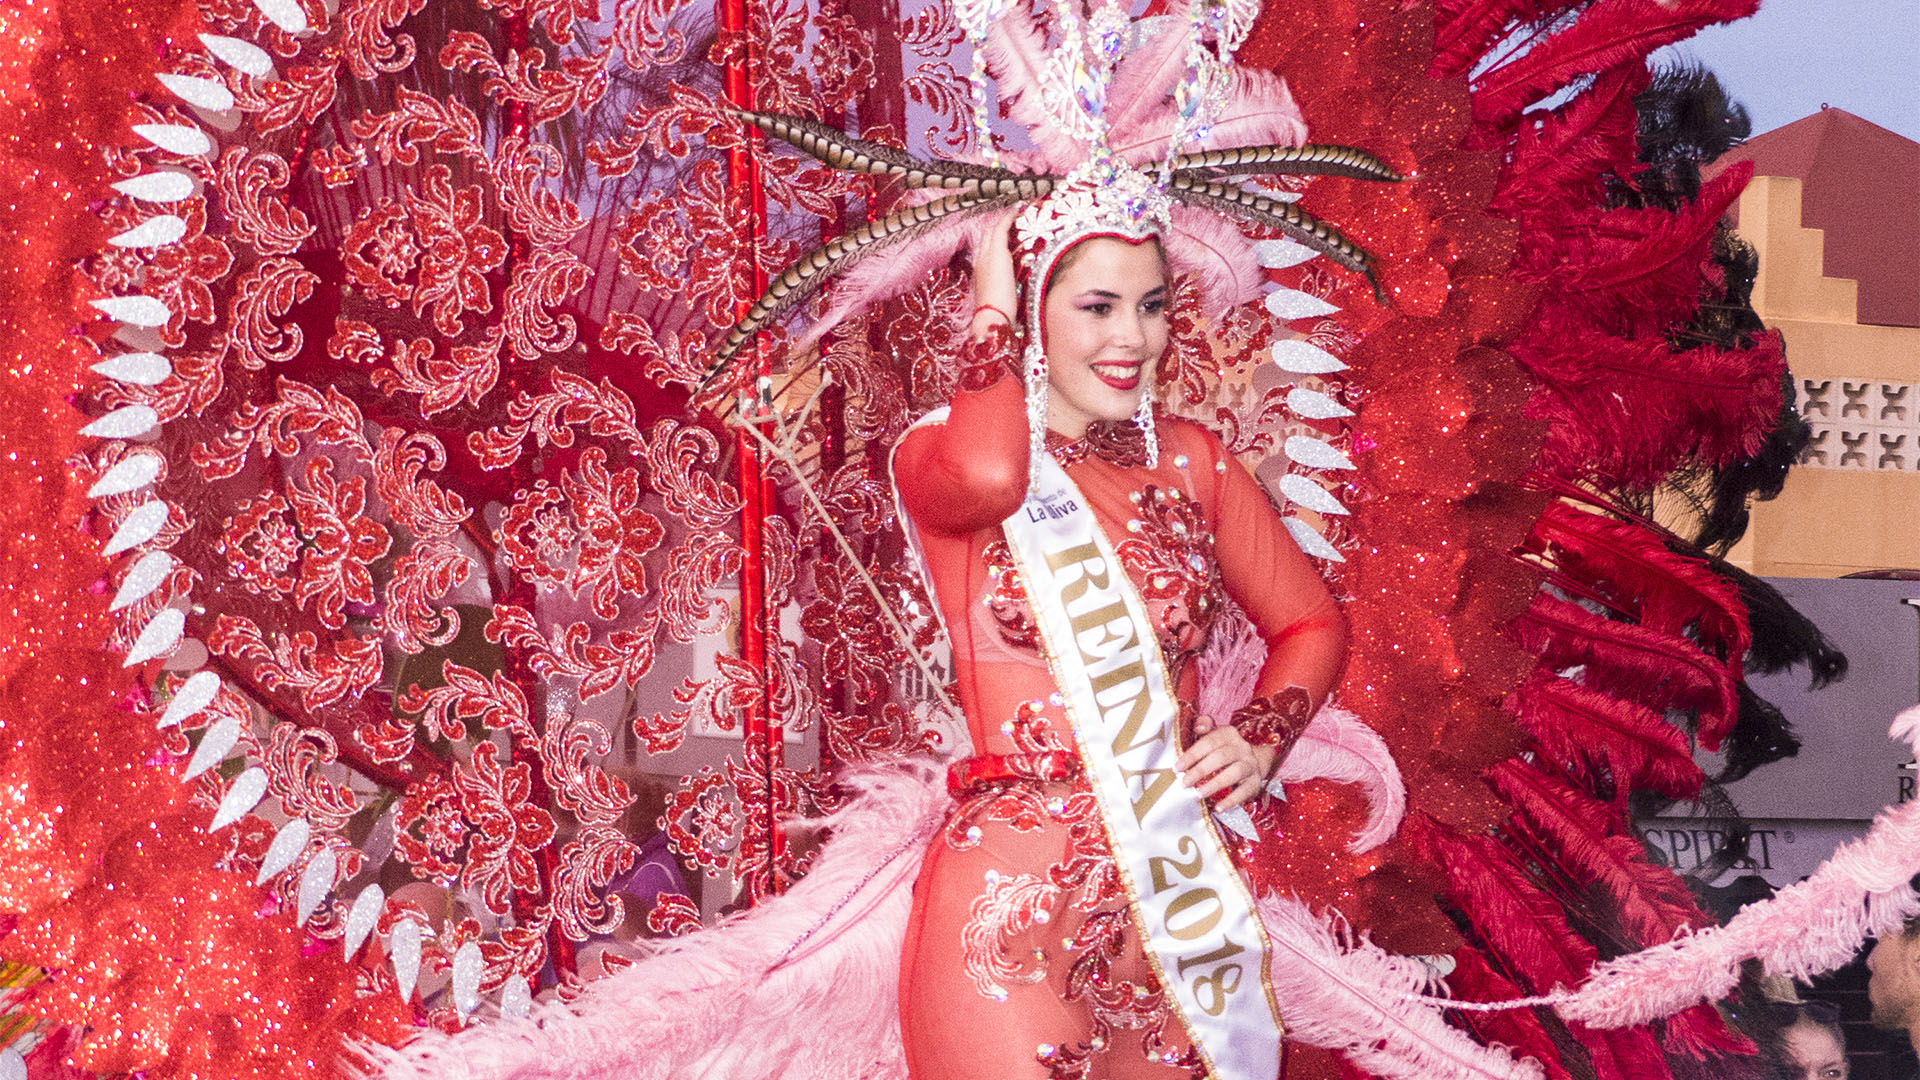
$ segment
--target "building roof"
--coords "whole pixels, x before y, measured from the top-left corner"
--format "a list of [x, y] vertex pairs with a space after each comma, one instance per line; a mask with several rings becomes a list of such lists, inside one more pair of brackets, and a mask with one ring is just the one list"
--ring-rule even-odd
[[1858, 318], [1861, 323], [1920, 327], [1920, 144], [1841, 109], [1824, 106], [1819, 112], [1753, 138], [1716, 160], [1705, 172], [1710, 177], [1734, 162], [1753, 161], [1757, 175], [1797, 178], [1803, 182], [1801, 226], [1825, 231], [1823, 276], [1858, 281]]

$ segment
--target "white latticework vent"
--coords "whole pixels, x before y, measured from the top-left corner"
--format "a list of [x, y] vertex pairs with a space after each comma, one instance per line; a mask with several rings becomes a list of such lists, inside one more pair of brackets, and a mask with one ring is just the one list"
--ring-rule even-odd
[[1799, 461], [1802, 466], [1838, 469], [1911, 472], [1920, 471], [1920, 393], [1914, 385], [1867, 379], [1801, 377], [1799, 383], [1801, 412], [1812, 428], [1811, 438]]

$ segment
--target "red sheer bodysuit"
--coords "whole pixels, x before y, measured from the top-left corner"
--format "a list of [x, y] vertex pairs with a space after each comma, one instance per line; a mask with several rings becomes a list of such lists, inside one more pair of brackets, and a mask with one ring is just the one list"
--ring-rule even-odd
[[[1019, 380], [1004, 376], [1011, 346], [1003, 329], [970, 350], [972, 365], [946, 421], [909, 432], [894, 455], [895, 477], [915, 526], [953, 647], [957, 685], [976, 755], [951, 770], [957, 807], [930, 848], [916, 890], [902, 966], [902, 1026], [909, 1072], [915, 1080], [999, 1078], [1173, 1078], [1204, 1074], [1143, 953], [1092, 794], [1080, 773], [1077, 752], [1000, 526], [1026, 496], [1029, 443]], [[1210, 627], [1231, 602], [1245, 612], [1270, 648], [1252, 704], [1231, 719], [1248, 741], [1287, 748], [1334, 683], [1345, 648], [1345, 624], [1313, 566], [1299, 550], [1257, 482], [1205, 428], [1162, 417], [1158, 468], [1144, 467], [1144, 439], [1132, 424], [1097, 427], [1079, 441], [1050, 438], [1050, 448], [1085, 497], [1149, 609], [1181, 701], [1194, 701], [1197, 661]]]

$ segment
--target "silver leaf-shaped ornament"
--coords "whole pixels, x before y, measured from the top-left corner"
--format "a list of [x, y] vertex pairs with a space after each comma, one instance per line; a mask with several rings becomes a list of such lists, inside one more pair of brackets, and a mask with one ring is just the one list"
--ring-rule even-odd
[[1302, 340], [1294, 339], [1282, 339], [1272, 345], [1271, 354], [1275, 364], [1283, 370], [1296, 374], [1321, 375], [1346, 370], [1348, 366], [1336, 357]]
[[1338, 312], [1340, 308], [1312, 295], [1292, 289], [1277, 288], [1267, 294], [1263, 303], [1269, 313], [1283, 321], [1320, 317]]
[[1257, 242], [1254, 246], [1254, 253], [1259, 265], [1266, 268], [1280, 269], [1298, 265], [1317, 257], [1318, 253], [1314, 249], [1290, 240], [1278, 239]]
[[182, 609], [168, 607], [157, 612], [142, 629], [123, 662], [123, 667], [132, 667], [171, 652], [178, 644], [184, 629], [185, 613]]
[[367, 886], [357, 895], [346, 920], [343, 942], [346, 959], [351, 960], [376, 926], [384, 908], [385, 902], [384, 890], [375, 882]]
[[171, 319], [171, 312], [162, 302], [152, 297], [129, 295], [88, 301], [90, 305], [112, 319], [130, 326], [150, 329], [165, 325]]
[[264, 79], [273, 73], [273, 65], [270, 55], [264, 50], [250, 42], [237, 38], [220, 35], [201, 33], [198, 38], [214, 56], [242, 73]]
[[29, 1080], [26, 1066], [23, 1056], [12, 1047], [0, 1051], [0, 1080]]
[[264, 769], [254, 766], [239, 775], [223, 797], [208, 828], [208, 832], [215, 832], [238, 821], [256, 806], [265, 795], [269, 780]]
[[296, 897], [296, 923], [302, 925], [311, 917], [332, 890], [337, 868], [337, 856], [333, 848], [326, 848], [314, 856], [308, 863], [302, 873]]
[[394, 924], [389, 939], [389, 953], [394, 967], [399, 994], [404, 1002], [412, 999], [420, 968], [422, 947], [422, 931], [419, 924], [410, 919], [402, 919]]
[[129, 352], [120, 354], [92, 365], [91, 370], [108, 378], [131, 385], [152, 386], [162, 383], [171, 375], [171, 363], [162, 355], [151, 352]]
[[120, 610], [144, 598], [163, 583], [174, 567], [174, 559], [168, 552], [156, 550], [148, 552], [137, 560], [123, 579], [109, 607], [110, 612]]
[[1293, 503], [1318, 513], [1332, 515], [1344, 515], [1351, 512], [1327, 490], [1306, 477], [1295, 474], [1284, 475], [1279, 485], [1283, 494]]
[[1288, 391], [1286, 402], [1290, 410], [1302, 418], [1318, 420], [1340, 418], [1350, 416], [1354, 413], [1327, 394], [1302, 387], [1296, 387]]
[[80, 435], [109, 439], [128, 439], [140, 436], [151, 430], [158, 422], [157, 412], [150, 406], [135, 404], [119, 407], [96, 419], [81, 429]]
[[223, 717], [208, 729], [202, 736], [180, 778], [182, 782], [189, 781], [223, 761], [238, 743], [241, 732], [240, 723], [234, 717]]
[[292, 865], [306, 848], [311, 836], [311, 827], [305, 819], [296, 817], [280, 827], [262, 860], [256, 879], [256, 885], [263, 884]]
[[1343, 453], [1323, 440], [1297, 435], [1288, 437], [1284, 444], [1284, 450], [1290, 460], [1310, 468], [1349, 470], [1355, 468], [1354, 463]]
[[503, 1018], [511, 1019], [524, 1018], [530, 1014], [532, 1005], [530, 986], [525, 976], [516, 973], [508, 978], [502, 988], [500, 996], [500, 1013]]
[[168, 520], [169, 508], [167, 503], [154, 499], [142, 504], [131, 511], [116, 530], [102, 551], [103, 555], [111, 556], [151, 540], [157, 536]]
[[173, 695], [156, 726], [162, 728], [176, 725], [204, 710], [216, 697], [220, 687], [220, 680], [214, 672], [204, 670], [195, 673], [184, 682]]
[[130, 129], [137, 135], [161, 150], [181, 156], [192, 157], [205, 156], [211, 152], [214, 145], [212, 139], [199, 127], [186, 124], [137, 124]]
[[1223, 811], [1214, 812], [1214, 819], [1228, 829], [1250, 841], [1257, 841], [1259, 837], [1257, 828], [1250, 814], [1243, 804]]
[[1310, 556], [1333, 562], [1345, 562], [1344, 557], [1317, 531], [1310, 525], [1296, 517], [1288, 516], [1282, 519], [1299, 547]]
[[151, 453], [137, 453], [129, 455], [118, 462], [89, 489], [88, 496], [97, 498], [129, 492], [151, 483], [158, 475], [164, 463], [159, 455]]
[[112, 184], [114, 190], [131, 198], [154, 203], [170, 203], [182, 201], [192, 196], [196, 188], [195, 182], [189, 174], [171, 170], [161, 170], [134, 177]]
[[304, 9], [293, 0], [254, 0], [255, 5], [268, 20], [287, 33], [297, 35], [305, 32], [308, 28], [308, 21]]
[[134, 249], [156, 248], [172, 244], [180, 240], [187, 233], [186, 221], [176, 215], [162, 214], [148, 219], [133, 227], [111, 237], [108, 243], [116, 247]]
[[479, 985], [484, 969], [483, 957], [478, 942], [468, 941], [457, 950], [452, 962], [451, 983], [453, 1000], [456, 1008], [462, 1017], [470, 1015], [479, 1004]]
[[210, 112], [223, 112], [234, 107], [235, 98], [225, 84], [215, 80], [178, 74], [160, 73], [156, 77], [168, 90], [187, 103]]

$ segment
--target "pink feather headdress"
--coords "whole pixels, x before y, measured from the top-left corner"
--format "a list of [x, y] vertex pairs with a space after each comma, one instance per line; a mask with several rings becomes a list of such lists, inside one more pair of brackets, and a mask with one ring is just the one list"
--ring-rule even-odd
[[1111, 27], [1093, 27], [1111, 65], [1091, 64], [1062, 91], [1061, 58], [1082, 48], [1076, 40], [1052, 41], [1023, 3], [1013, 3], [983, 34], [980, 59], [1009, 118], [1027, 128], [1034, 150], [1020, 156], [1021, 171], [982, 161], [920, 160], [897, 148], [854, 138], [818, 122], [792, 116], [741, 112], [736, 117], [836, 168], [897, 180], [906, 191], [905, 206], [804, 256], [772, 281], [763, 295], [721, 342], [709, 381], [760, 331], [801, 304], [832, 276], [842, 278], [831, 303], [795, 344], [803, 349], [841, 321], [913, 288], [929, 270], [979, 242], [992, 212], [1042, 200], [1069, 181], [1147, 175], [1172, 208], [1165, 249], [1174, 272], [1192, 271], [1210, 307], [1221, 311], [1259, 296], [1261, 277], [1252, 242], [1232, 221], [1280, 233], [1373, 280], [1373, 258], [1339, 232], [1281, 197], [1240, 186], [1254, 175], [1335, 175], [1375, 181], [1399, 181], [1401, 175], [1368, 153], [1348, 147], [1306, 144], [1304, 123], [1283, 80], [1272, 74], [1217, 63], [1202, 139], [1183, 85], [1201, 37], [1177, 31], [1187, 20], [1172, 16], [1133, 23], [1120, 35]]

